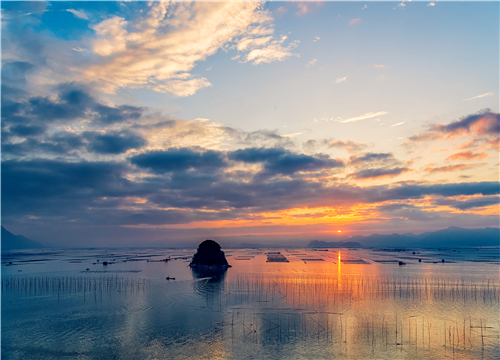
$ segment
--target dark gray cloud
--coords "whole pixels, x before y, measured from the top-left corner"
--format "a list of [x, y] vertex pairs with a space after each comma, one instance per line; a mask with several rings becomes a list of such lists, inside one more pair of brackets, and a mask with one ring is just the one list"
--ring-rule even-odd
[[[58, 160], [35, 159], [28, 161], [8, 160], [2, 162], [2, 216], [9, 221], [29, 216], [43, 217], [51, 221], [76, 221], [87, 224], [138, 224], [185, 223], [189, 221], [243, 218], [249, 218], [260, 211], [270, 211], [298, 207], [314, 207], [318, 206], [347, 207], [362, 203], [379, 203], [398, 200], [417, 199], [427, 196], [439, 196], [444, 198], [452, 196], [481, 194], [485, 196], [497, 195], [500, 189], [498, 182], [469, 183], [429, 185], [424, 183], [400, 184], [388, 186], [362, 187], [347, 185], [329, 185], [319, 182], [313, 182], [298, 178], [270, 178], [264, 179], [257, 177], [243, 180], [228, 173], [216, 171], [225, 161], [218, 152], [198, 152], [191, 149], [172, 149], [166, 152], [145, 153], [148, 157], [138, 157], [146, 168], [154, 167], [158, 176], [152, 176], [133, 181], [128, 179], [128, 175], [133, 170], [127, 162], [73, 162]], [[405, 206], [398, 209], [383, 206], [382, 211], [400, 211], [401, 217], [426, 218], [410, 206]], [[141, 210], [141, 204], [133, 201], [137, 198], [147, 200], [146, 207]], [[477, 206], [482, 203], [478, 199], [465, 206]], [[174, 211], [163, 211], [159, 207], [179, 208]], [[487, 198], [484, 202], [491, 203], [495, 199]], [[208, 213], [202, 210], [217, 210]], [[210, 163], [212, 167], [203, 167]], [[162, 175], [168, 171], [168, 176]]]
[[443, 205], [452, 207], [461, 210], [465, 210], [485, 207], [487, 206], [496, 205], [500, 203], [500, 197], [496, 196], [487, 196], [489, 197], [476, 198], [463, 201], [452, 199], [436, 199], [433, 204], [441, 206]]
[[471, 182], [469, 183], [463, 183], [441, 184], [432, 185], [420, 184], [402, 184], [399, 186], [388, 188], [382, 187], [374, 188], [375, 192], [369, 196], [370, 202], [380, 202], [388, 200], [407, 199], [414, 199], [421, 198], [427, 195], [433, 195], [447, 197], [452, 197], [462, 195], [473, 195], [480, 194], [484, 196], [491, 195], [495, 195], [500, 193], [500, 182]]
[[26, 125], [21, 124], [17, 125], [14, 125], [9, 128], [9, 132], [14, 135], [17, 136], [22, 137], [35, 136], [43, 134], [45, 132], [46, 128], [45, 126], [37, 125]]
[[[2, 122], [6, 125], [36, 125], [40, 126], [56, 122], [68, 122], [80, 119], [85, 119], [90, 120], [96, 124], [107, 125], [118, 123], [123, 123], [136, 120], [141, 117], [146, 108], [125, 105], [114, 107], [104, 105], [96, 101], [90, 93], [90, 91], [83, 86], [73, 83], [68, 83], [58, 86], [58, 96], [55, 100], [48, 97], [38, 96], [34, 96], [16, 101], [2, 101]], [[9, 98], [8, 91], [14, 91], [8, 87], [5, 96]]]
[[264, 171], [270, 174], [279, 174], [290, 175], [299, 171], [315, 171], [340, 167], [345, 165], [340, 161], [321, 154], [313, 156], [302, 154], [297, 154], [281, 148], [249, 148], [233, 151], [228, 154], [228, 158], [235, 161], [239, 161], [249, 163], [264, 163]]
[[[34, 67], [30, 62], [13, 61], [11, 62], [6, 62], [2, 64], [1, 75], [2, 85], [6, 84], [12, 86], [17, 86], [17, 87], [26, 85], [26, 73]], [[3, 89], [2, 96], [3, 96], [5, 91]], [[7, 91], [5, 94], [8, 94], [8, 88]]]
[[211, 150], [205, 151], [198, 151], [188, 148], [173, 148], [163, 151], [152, 151], [140, 154], [129, 158], [130, 162], [138, 167], [150, 170], [155, 173], [160, 174], [175, 171], [180, 171], [191, 169], [205, 169], [209, 168], [213, 169], [222, 168], [227, 165], [223, 153]]
[[471, 126], [482, 122], [480, 132], [490, 134], [497, 135], [500, 131], [500, 114], [492, 112], [489, 109], [480, 111], [476, 114], [469, 115], [460, 119], [445, 125], [439, 125], [432, 128], [432, 130], [447, 133], [453, 133], [462, 130], [470, 131]]
[[[40, 138], [28, 137], [43, 134], [44, 127], [19, 125], [11, 127], [10, 132], [3, 132], [2, 145], [2, 150], [4, 157], [9, 156], [13, 156], [22, 157], [28, 155], [38, 156], [52, 154], [69, 155], [77, 150], [86, 150], [91, 153], [116, 155], [124, 153], [131, 149], [138, 149], [146, 144], [146, 140], [142, 137], [130, 131], [89, 132], [84, 132], [79, 134], [70, 132], [58, 132], [51, 136], [47, 136]], [[21, 136], [26, 136], [27, 138], [20, 142], [9, 142], [9, 138], [14, 135]]]
[[500, 131], [500, 113], [490, 111], [490, 109], [485, 109], [475, 114], [471, 114], [460, 119], [447, 124], [441, 124], [433, 126], [426, 132], [409, 137], [406, 145], [411, 145], [412, 142], [416, 143], [443, 138], [447, 138], [456, 136], [461, 133], [474, 133], [477, 137], [474, 142], [480, 141], [482, 136], [490, 139], [494, 143], [498, 143], [498, 135]]
[[33, 138], [28, 138], [20, 142], [10, 143], [8, 141], [12, 134], [8, 133], [2, 133], [2, 156], [4, 159], [8, 157], [23, 157], [29, 155], [36, 157], [42, 154], [47, 155], [69, 155], [76, 150], [82, 149], [84, 147], [85, 143], [81, 136], [63, 133], [58, 133], [44, 140], [40, 140]]
[[120, 154], [132, 149], [138, 149], [146, 144], [146, 140], [140, 136], [129, 131], [122, 131], [118, 132], [99, 133], [95, 132], [84, 132], [83, 137], [89, 141], [88, 151], [101, 154]]
[[388, 168], [368, 169], [364, 170], [354, 173], [350, 174], [350, 176], [356, 179], [365, 179], [381, 177], [388, 176], [396, 176], [402, 173], [409, 171], [410, 169], [403, 167], [399, 167], [395, 168]]
[[364, 154], [350, 157], [350, 163], [353, 164], [357, 164], [365, 162], [381, 161], [385, 161], [389, 159], [393, 159], [394, 158], [392, 154], [390, 153], [366, 153]]

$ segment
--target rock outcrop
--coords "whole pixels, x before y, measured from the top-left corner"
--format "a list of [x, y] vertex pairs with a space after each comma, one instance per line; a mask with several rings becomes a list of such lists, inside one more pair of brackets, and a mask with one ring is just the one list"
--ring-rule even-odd
[[231, 267], [228, 263], [220, 245], [216, 242], [212, 240], [204, 240], [198, 247], [197, 251], [194, 256], [189, 266], [193, 268], [226, 268]]

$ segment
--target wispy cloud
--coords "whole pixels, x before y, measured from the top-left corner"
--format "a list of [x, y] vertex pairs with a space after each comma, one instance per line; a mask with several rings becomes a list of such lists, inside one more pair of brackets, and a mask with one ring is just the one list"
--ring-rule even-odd
[[334, 141], [328, 144], [328, 147], [333, 148], [345, 148], [345, 150], [351, 153], [360, 151], [366, 148], [369, 145], [362, 143], [356, 143], [351, 140], [346, 140], [348, 141]]
[[365, 6], [362, 8], [362, 10], [367, 8], [367, 5], [363, 5]]
[[302, 134], [302, 132], [296, 132], [298, 133], [293, 133], [282, 135], [282, 137], [287, 138], [289, 138], [298, 136]]
[[461, 171], [471, 167], [479, 165], [484, 165], [482, 164], [471, 165], [467, 164], [458, 164], [454, 165], [451, 165], [439, 167], [428, 167], [424, 169], [430, 173], [439, 172], [444, 172]]
[[316, 36], [314, 40], [312, 41], [315, 42], [317, 41], [320, 40], [320, 37]]
[[251, 62], [256, 65], [263, 63], [269, 63], [275, 61], [283, 61], [291, 56], [298, 56], [300, 55], [291, 53], [292, 49], [298, 46], [299, 42], [298, 40], [291, 43], [286, 47], [282, 46], [283, 42], [287, 39], [287, 36], [283, 36], [278, 40], [274, 40], [265, 47], [253, 50], [247, 54], [245, 62]]
[[389, 127], [392, 127], [399, 126], [405, 123], [405, 121], [401, 122], [394, 124]]
[[296, 15], [303, 15], [307, 13], [308, 11], [307, 5], [305, 4], [301, 4], [296, 6], [300, 7], [299, 8], [299, 11], [297, 11]]
[[71, 13], [75, 15], [77, 17], [81, 19], [88, 20], [88, 16], [82, 11], [80, 11], [72, 9], [66, 9], [66, 11]]
[[284, 6], [280, 6], [277, 10], [276, 8], [276, 12], [279, 14], [283, 14], [287, 12], [288, 11]]
[[490, 92], [483, 94], [470, 98], [462, 100], [465, 101], [469, 101], [474, 100], [480, 98], [486, 97], [494, 95], [494, 93], [493, 92]]
[[317, 62], [317, 59], [314, 59], [310, 61], [307, 65], [307, 67], [312, 66]]
[[342, 78], [337, 78], [335, 81], [336, 84], [338, 84], [347, 80], [348, 76], [346, 76]]
[[431, 2], [427, 4], [427, 6], [431, 6], [431, 7], [436, 5], [436, 3], [435, 2]]
[[404, 2], [402, 2], [398, 4], [398, 7], [405, 7], [406, 6]]
[[350, 20], [350, 25], [353, 25], [362, 21], [360, 18], [357, 18]]
[[381, 68], [385, 66], [382, 64], [375, 64], [374, 67], [377, 68]]
[[372, 112], [366, 113], [362, 115], [355, 117], [347, 119], [341, 120], [337, 120], [342, 123], [356, 122], [362, 120], [368, 119], [388, 114], [389, 113], [385, 111], [382, 111], [378, 112]]

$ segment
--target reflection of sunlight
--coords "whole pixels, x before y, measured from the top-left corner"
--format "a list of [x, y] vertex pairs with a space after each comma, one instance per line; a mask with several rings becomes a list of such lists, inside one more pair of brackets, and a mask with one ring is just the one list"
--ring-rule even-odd
[[338, 255], [338, 289], [340, 290], [342, 288], [341, 279], [341, 253], [339, 250]]

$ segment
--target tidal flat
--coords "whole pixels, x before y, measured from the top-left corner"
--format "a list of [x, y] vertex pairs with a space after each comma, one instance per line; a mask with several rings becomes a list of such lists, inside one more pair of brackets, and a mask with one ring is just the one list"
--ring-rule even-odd
[[[75, 249], [9, 252], [2, 255], [1, 359], [324, 359], [328, 358], [369, 359], [497, 359], [500, 352], [500, 286], [499, 281], [500, 259], [499, 247], [490, 248], [416, 249], [404, 251], [393, 249], [224, 249], [231, 268], [226, 271], [195, 271], [188, 266], [195, 249]], [[277, 251], [288, 261], [269, 261], [268, 252], [275, 259]]]

